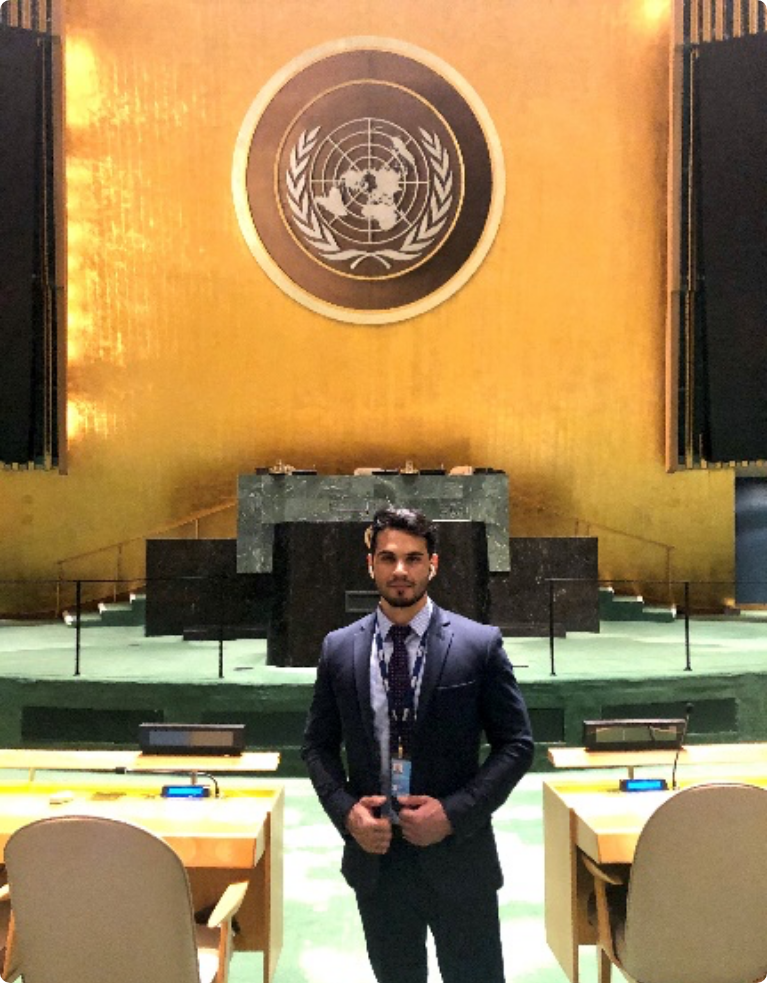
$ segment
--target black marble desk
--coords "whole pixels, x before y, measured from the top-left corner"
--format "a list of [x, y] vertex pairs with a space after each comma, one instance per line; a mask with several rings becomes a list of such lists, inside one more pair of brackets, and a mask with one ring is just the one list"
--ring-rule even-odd
[[[328, 632], [357, 620], [375, 605], [377, 598], [368, 574], [364, 538], [367, 522], [299, 522], [278, 524], [275, 530], [273, 582], [274, 601], [268, 639], [268, 663], [279, 666], [313, 666], [317, 664], [323, 638]], [[439, 573], [430, 584], [429, 593], [440, 606], [480, 621], [486, 621], [488, 598], [488, 570], [485, 529], [482, 523], [462, 522], [444, 522], [438, 529]]]

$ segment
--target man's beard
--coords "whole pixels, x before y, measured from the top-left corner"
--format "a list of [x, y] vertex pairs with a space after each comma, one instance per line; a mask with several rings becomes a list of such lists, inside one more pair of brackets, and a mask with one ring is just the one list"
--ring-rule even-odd
[[395, 593], [389, 594], [390, 591], [396, 592], [398, 586], [413, 586], [411, 585], [396, 585], [392, 588], [378, 589], [381, 595], [392, 608], [405, 608], [413, 606], [422, 600], [427, 591], [427, 583], [419, 590], [414, 590], [413, 594], [409, 596], [400, 596]]

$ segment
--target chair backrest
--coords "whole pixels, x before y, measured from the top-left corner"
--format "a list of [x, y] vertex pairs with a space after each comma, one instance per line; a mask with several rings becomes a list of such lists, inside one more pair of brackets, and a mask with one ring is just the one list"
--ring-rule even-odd
[[143, 828], [121, 821], [89, 816], [61, 816], [31, 823], [15, 832], [6, 845], [5, 856], [16, 928], [17, 958], [25, 983], [165, 983], [199, 983], [193, 914], [188, 882], [181, 860], [163, 841]]
[[648, 821], [638, 841], [630, 880], [621, 960], [627, 972], [642, 983], [748, 983], [767, 975], [767, 789], [739, 784], [712, 784], [691, 787], [676, 794], [660, 807]]

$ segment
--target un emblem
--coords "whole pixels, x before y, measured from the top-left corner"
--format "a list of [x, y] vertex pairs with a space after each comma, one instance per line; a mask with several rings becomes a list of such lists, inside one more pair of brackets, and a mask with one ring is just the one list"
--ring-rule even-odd
[[431, 254], [449, 231], [449, 220], [456, 210], [451, 158], [438, 133], [422, 130], [418, 140], [396, 123], [367, 117], [342, 124], [322, 138], [320, 126], [302, 132], [290, 152], [285, 195], [293, 223], [305, 243], [329, 268], [364, 271], [368, 275], [383, 275], [383, 271], [404, 270]]
[[248, 245], [269, 277], [295, 300], [320, 313], [343, 321], [374, 324], [403, 320], [433, 308], [463, 286], [482, 262], [497, 230], [503, 203], [504, 174], [500, 144], [488, 115], [474, 91], [445, 63], [414, 47], [381, 38], [345, 39], [308, 52], [282, 70], [261, 92], [246, 115], [237, 143], [233, 172], [233, 191], [239, 222]]

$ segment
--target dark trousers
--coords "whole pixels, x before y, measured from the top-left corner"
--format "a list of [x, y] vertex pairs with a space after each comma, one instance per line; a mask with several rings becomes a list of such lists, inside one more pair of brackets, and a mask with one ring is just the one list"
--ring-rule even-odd
[[395, 838], [389, 852], [381, 861], [378, 885], [371, 894], [356, 896], [365, 934], [369, 958], [378, 983], [427, 983], [427, 928], [432, 932], [443, 983], [504, 983], [504, 976], [497, 894], [494, 890], [480, 891], [473, 885], [467, 885], [467, 892], [450, 897], [439, 891], [423, 877], [416, 854], [419, 849]]

